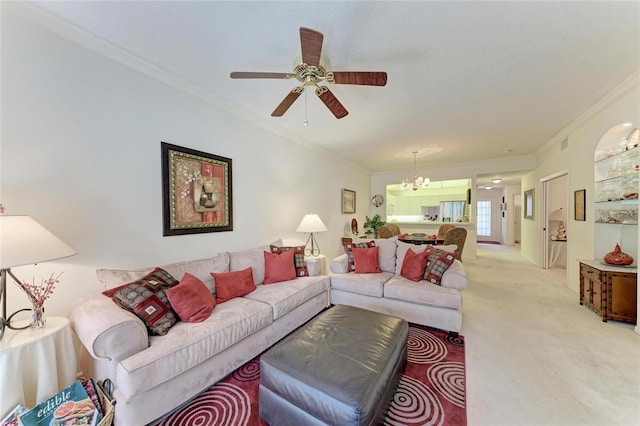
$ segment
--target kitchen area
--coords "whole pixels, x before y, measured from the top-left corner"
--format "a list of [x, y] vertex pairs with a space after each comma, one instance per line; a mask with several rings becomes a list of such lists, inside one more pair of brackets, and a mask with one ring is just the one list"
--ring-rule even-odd
[[471, 179], [456, 179], [452, 180], [430, 181], [428, 185], [415, 189], [399, 184], [386, 185], [386, 222], [398, 224], [403, 233], [424, 233], [429, 235], [437, 233], [439, 227], [444, 223], [450, 223], [467, 229], [467, 239], [465, 245], [465, 253], [468, 253], [470, 258], [475, 258], [477, 240], [475, 223], [470, 220], [475, 214], [471, 200]]

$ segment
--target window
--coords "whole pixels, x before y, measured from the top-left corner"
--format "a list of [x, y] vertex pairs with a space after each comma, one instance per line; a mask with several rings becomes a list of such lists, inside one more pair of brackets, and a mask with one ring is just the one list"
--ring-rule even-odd
[[492, 218], [491, 205], [492, 205], [491, 201], [477, 201], [477, 236], [491, 236], [492, 231], [491, 226]]

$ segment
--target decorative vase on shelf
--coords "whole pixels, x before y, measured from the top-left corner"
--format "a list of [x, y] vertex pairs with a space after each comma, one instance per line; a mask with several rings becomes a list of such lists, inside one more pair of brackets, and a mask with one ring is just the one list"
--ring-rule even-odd
[[611, 265], [617, 265], [622, 266], [631, 265], [634, 259], [629, 255], [621, 251], [619, 244], [616, 244], [615, 249], [611, 252], [607, 253], [604, 257], [604, 262]]
[[32, 316], [30, 326], [31, 329], [34, 330], [42, 328], [46, 326], [46, 319], [44, 313], [44, 307], [43, 303], [34, 302], [32, 305]]

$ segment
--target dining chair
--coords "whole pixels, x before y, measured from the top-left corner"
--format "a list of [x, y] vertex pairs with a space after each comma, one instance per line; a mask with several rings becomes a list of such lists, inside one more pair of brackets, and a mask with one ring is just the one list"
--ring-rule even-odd
[[378, 230], [378, 237], [381, 238], [389, 238], [393, 237], [393, 234], [391, 228], [387, 225], [382, 225]]
[[455, 226], [454, 224], [441, 224], [439, 228], [437, 233], [438, 237], [443, 238], [449, 230], [450, 230], [456, 227]]
[[401, 233], [400, 229], [398, 225], [394, 223], [389, 223], [385, 225], [387, 226], [391, 229], [393, 236], [397, 236], [401, 234]]
[[459, 227], [455, 227], [449, 230], [445, 235], [443, 245], [457, 244], [456, 254], [456, 258], [462, 262], [462, 254], [465, 242], [467, 235], [467, 229]]

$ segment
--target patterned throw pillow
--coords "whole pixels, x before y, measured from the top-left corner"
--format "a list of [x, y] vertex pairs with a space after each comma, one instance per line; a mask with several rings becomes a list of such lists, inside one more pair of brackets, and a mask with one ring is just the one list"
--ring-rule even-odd
[[122, 308], [136, 314], [146, 325], [152, 335], [166, 335], [168, 331], [177, 321], [177, 315], [172, 308], [165, 291], [179, 283], [169, 273], [159, 267], [153, 271], [137, 280], [103, 292], [103, 294], [109, 297]]
[[304, 246], [282, 247], [274, 245], [270, 245], [270, 249], [272, 253], [279, 254], [290, 250], [294, 250], [294, 265], [296, 272], [296, 277], [304, 277], [308, 276], [308, 270], [305, 261]]
[[355, 267], [355, 263], [353, 254], [352, 250], [355, 246], [355, 248], [368, 248], [375, 247], [375, 241], [371, 241], [367, 242], [357, 243], [347, 243], [343, 244], [345, 252], [348, 258], [348, 272], [354, 272], [356, 268]]
[[456, 254], [454, 253], [434, 248], [430, 246], [425, 251], [427, 254], [427, 264], [425, 272], [424, 279], [431, 283], [439, 285], [443, 275], [456, 258]]

